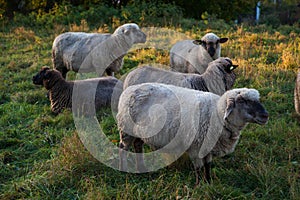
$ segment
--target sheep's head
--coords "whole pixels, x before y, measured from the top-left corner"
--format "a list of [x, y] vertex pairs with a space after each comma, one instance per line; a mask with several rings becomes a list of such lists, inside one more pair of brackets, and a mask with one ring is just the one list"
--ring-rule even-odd
[[141, 30], [137, 24], [133, 23], [128, 23], [121, 26], [116, 29], [113, 35], [119, 35], [124, 34], [128, 37], [125, 38], [130, 38], [130, 40], [132, 44], [139, 43], [145, 43], [146, 41], [146, 34], [143, 32]]
[[216, 35], [213, 33], [207, 33], [207, 34], [203, 36], [200, 40], [194, 40], [193, 43], [197, 45], [201, 45], [208, 53], [213, 59], [218, 59], [216, 58], [220, 57], [221, 49], [220, 43], [224, 43], [227, 42], [228, 38], [220, 38]]
[[236, 75], [234, 72], [234, 70], [239, 66], [237, 65], [233, 65], [233, 64], [230, 58], [226, 57], [221, 57], [209, 63], [207, 68], [206, 73], [211, 73], [209, 72], [213, 71], [212, 74], [219, 74], [220, 76], [223, 80], [225, 86], [225, 90], [228, 90], [232, 88], [236, 79]]
[[43, 66], [39, 72], [34, 76], [33, 76], [32, 80], [35, 85], [43, 85], [43, 81], [45, 78], [47, 71], [51, 69], [50, 68], [46, 66]]
[[268, 113], [260, 102], [259, 99], [259, 92], [254, 89], [241, 88], [239, 89], [235, 89], [231, 90], [224, 94], [227, 98], [226, 101], [226, 105], [224, 117], [224, 120], [231, 124], [236, 126], [241, 127], [247, 123], [256, 123], [262, 125], [267, 123], [268, 119]]
[[51, 89], [54, 83], [59, 79], [63, 79], [63, 78], [60, 72], [56, 70], [51, 70], [49, 67], [45, 66], [43, 67], [42, 67], [40, 71], [34, 76], [33, 76], [32, 80], [35, 85], [42, 85], [47, 89]]
[[239, 66], [233, 64], [231, 59], [227, 57], [221, 57], [215, 60], [208, 64], [211, 65], [216, 65], [220, 67], [221, 69], [227, 73], [233, 73], [234, 69], [235, 69]]

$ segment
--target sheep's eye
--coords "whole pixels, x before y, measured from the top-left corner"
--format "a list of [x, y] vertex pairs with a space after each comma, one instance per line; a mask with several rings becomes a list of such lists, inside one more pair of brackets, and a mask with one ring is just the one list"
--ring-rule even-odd
[[244, 98], [240, 97], [238, 98], [237, 99], [237, 103], [247, 104], [247, 102]]

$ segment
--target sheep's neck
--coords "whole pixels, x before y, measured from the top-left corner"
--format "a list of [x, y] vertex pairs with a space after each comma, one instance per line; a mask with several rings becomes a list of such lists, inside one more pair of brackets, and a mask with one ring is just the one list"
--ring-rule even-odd
[[69, 82], [69, 83], [64, 80], [59, 80], [54, 83], [52, 88], [49, 90], [51, 105], [53, 112], [55, 112], [57, 113], [61, 111], [61, 109], [66, 108], [71, 108], [72, 102], [72, 98], [73, 82]]
[[201, 75], [203, 79], [206, 84], [209, 91], [218, 95], [223, 95], [227, 89], [226, 85], [226, 81], [224, 81], [224, 74], [220, 74], [222, 73], [218, 70], [212, 70], [208, 72], [206, 72], [202, 75]]
[[195, 75], [195, 79], [194, 77], [193, 80], [191, 82], [192, 88], [196, 89], [197, 90], [209, 92], [209, 90], [207, 86], [206, 82], [202, 76], [200, 75]]
[[113, 52], [117, 59], [118, 58], [123, 57], [131, 47], [133, 44], [125, 39], [123, 38], [125, 37], [120, 36], [118, 37], [121, 37], [116, 40], [115, 41], [115, 50], [114, 48]]
[[[231, 124], [226, 120], [224, 124], [223, 118], [218, 117], [221, 120], [220, 123], [223, 123], [223, 127], [221, 135], [218, 141], [213, 149], [213, 154], [219, 156], [223, 156], [234, 151], [236, 145], [238, 141], [240, 136], [240, 132], [243, 128], [246, 125], [236, 126]], [[225, 114], [221, 115], [222, 116]]]

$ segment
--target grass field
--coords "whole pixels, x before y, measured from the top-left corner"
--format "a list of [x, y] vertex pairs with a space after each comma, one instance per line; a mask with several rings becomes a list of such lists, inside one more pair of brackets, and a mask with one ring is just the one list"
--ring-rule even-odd
[[[225, 30], [215, 28], [199, 29], [186, 29], [182, 27], [169, 27], [170, 29], [196, 39], [210, 30], [223, 37], [230, 37], [229, 42], [223, 45], [222, 55], [230, 57], [239, 67], [236, 72], [238, 77], [235, 87], [246, 87], [255, 88], [260, 91], [262, 101], [271, 116], [267, 125], [261, 126], [251, 124], [245, 128], [234, 153], [224, 158], [215, 158], [212, 171], [213, 179], [211, 184], [201, 183], [199, 187], [194, 188], [195, 177], [190, 161], [184, 157], [172, 165], [158, 171], [144, 174], [131, 174], [123, 173], [108, 167], [92, 157], [82, 144], [77, 134], [71, 111], [67, 110], [57, 116], [50, 112], [50, 104], [46, 96], [46, 90], [33, 84], [31, 79], [43, 65], [51, 65], [51, 48], [54, 37], [66, 30], [96, 32], [89, 29], [86, 23], [79, 25], [61, 26], [55, 24], [53, 29], [47, 29], [10, 24], [1, 28], [0, 37], [0, 181], [0, 199], [296, 199], [300, 199], [300, 124], [294, 110], [293, 94], [296, 71], [300, 65], [300, 26], [284, 26], [274, 29], [263, 25], [251, 27], [233, 25]], [[141, 64], [151, 63], [169, 64], [168, 48], [162, 49], [145, 48], [130, 52], [125, 58], [124, 67], [118, 77]], [[118, 131], [114, 120], [109, 111], [103, 111], [105, 114], [100, 123], [107, 136], [117, 145]], [[74, 73], [69, 73], [68, 79], [74, 78]], [[170, 44], [175, 42], [178, 38], [172, 38]]]

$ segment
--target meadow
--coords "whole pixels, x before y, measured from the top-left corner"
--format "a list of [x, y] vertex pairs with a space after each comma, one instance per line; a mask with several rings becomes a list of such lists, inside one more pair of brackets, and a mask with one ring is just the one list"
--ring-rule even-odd
[[[59, 34], [66, 31], [110, 32], [122, 22], [115, 22], [114, 25], [100, 24], [95, 28], [90, 28], [88, 23], [83, 19], [80, 24], [63, 25], [56, 23], [49, 27], [23, 25], [19, 23], [2, 23], [0, 35], [0, 183], [0, 199], [169, 199], [300, 199], [300, 118], [296, 116], [294, 109], [293, 94], [296, 72], [300, 65], [300, 25], [272, 27], [265, 25], [252, 26], [217, 23], [213, 25], [203, 24], [199, 26], [193, 20], [185, 19], [178, 25], [156, 24], [156, 27], [163, 27], [193, 38], [199, 38], [207, 32], [213, 32], [230, 40], [222, 46], [222, 55], [230, 57], [239, 66], [236, 71], [238, 77], [234, 87], [256, 88], [261, 93], [261, 100], [271, 116], [267, 125], [261, 126], [253, 124], [248, 125], [243, 131], [235, 152], [223, 158], [214, 159], [212, 173], [213, 179], [210, 185], [202, 181], [198, 187], [194, 188], [195, 178], [191, 163], [185, 156], [170, 166], [157, 171], [143, 174], [129, 174], [108, 167], [92, 157], [83, 145], [77, 134], [71, 111], [67, 110], [58, 115], [51, 114], [49, 101], [46, 97], [46, 90], [33, 84], [32, 78], [44, 64], [52, 67], [51, 56], [51, 48], [54, 38]], [[130, 51], [125, 57], [124, 67], [116, 77], [121, 78], [130, 70], [144, 64], [152, 63], [169, 65], [169, 46], [163, 49], [141, 48]], [[117, 146], [119, 138], [117, 126], [109, 110], [104, 110], [99, 121], [107, 137]], [[171, 40], [158, 39], [166, 41], [171, 45], [181, 38], [171, 37]], [[75, 74], [70, 72], [67, 79], [74, 79]]]

